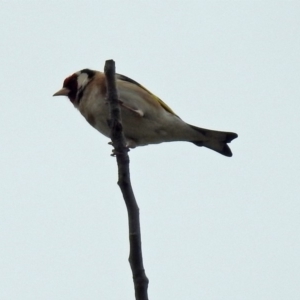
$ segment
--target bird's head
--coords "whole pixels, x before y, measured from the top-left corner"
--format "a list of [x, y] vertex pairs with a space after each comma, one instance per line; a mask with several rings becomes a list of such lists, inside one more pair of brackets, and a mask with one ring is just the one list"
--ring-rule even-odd
[[74, 105], [78, 104], [83, 94], [83, 92], [87, 85], [91, 82], [95, 75], [95, 71], [88, 69], [83, 69], [66, 78], [63, 83], [63, 87], [52, 96], [67, 96]]

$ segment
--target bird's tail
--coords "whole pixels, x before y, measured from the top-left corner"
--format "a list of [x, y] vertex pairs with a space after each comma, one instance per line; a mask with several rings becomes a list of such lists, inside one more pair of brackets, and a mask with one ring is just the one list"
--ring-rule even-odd
[[193, 141], [191, 142], [198, 146], [203, 146], [215, 151], [225, 156], [230, 157], [232, 156], [232, 153], [227, 143], [229, 143], [234, 139], [238, 137], [237, 133], [229, 132], [217, 131], [201, 128], [191, 125], [190, 125], [193, 129], [199, 132], [207, 138], [209, 139], [205, 141]]

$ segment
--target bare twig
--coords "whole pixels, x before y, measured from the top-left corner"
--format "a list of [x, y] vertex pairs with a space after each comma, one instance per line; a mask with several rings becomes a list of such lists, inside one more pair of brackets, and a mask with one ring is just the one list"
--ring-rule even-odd
[[105, 72], [107, 88], [107, 98], [110, 109], [110, 115], [109, 124], [111, 128], [111, 137], [114, 148], [114, 153], [116, 156], [118, 167], [118, 184], [122, 192], [125, 203], [127, 208], [129, 225], [129, 234], [130, 248], [129, 261], [132, 271], [135, 290], [135, 296], [136, 300], [148, 300], [147, 290], [149, 281], [146, 276], [143, 264], [141, 241], [140, 223], [139, 216], [139, 210], [132, 188], [130, 178], [128, 149], [125, 145], [125, 139], [123, 133], [121, 119], [121, 112], [119, 106], [119, 102], [115, 78], [115, 62], [112, 60], [106, 60], [104, 71]]

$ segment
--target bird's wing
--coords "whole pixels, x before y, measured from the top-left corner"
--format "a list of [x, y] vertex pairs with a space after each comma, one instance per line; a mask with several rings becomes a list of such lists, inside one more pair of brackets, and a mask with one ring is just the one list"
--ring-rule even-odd
[[[132, 95], [135, 94], [135, 95], [140, 92], [142, 92], [148, 96], [146, 97], [142, 97], [144, 100], [149, 102], [156, 106], [158, 104], [165, 110], [170, 113], [174, 115], [176, 115], [172, 109], [165, 103], [159, 98], [153, 94], [139, 83], [131, 79], [130, 78], [120, 74], [116, 74], [116, 77], [119, 82], [118, 81], [118, 86], [120, 90], [120, 92], [130, 89], [132, 93]], [[143, 109], [139, 107], [136, 107], [136, 105], [133, 105], [132, 110], [136, 110], [137, 109], [143, 111]], [[127, 106], [130, 106], [130, 103], [126, 103]], [[123, 101], [123, 99], [120, 100]], [[127, 84], [129, 83], [130, 85]], [[131, 85], [131, 90], [130, 88]]]

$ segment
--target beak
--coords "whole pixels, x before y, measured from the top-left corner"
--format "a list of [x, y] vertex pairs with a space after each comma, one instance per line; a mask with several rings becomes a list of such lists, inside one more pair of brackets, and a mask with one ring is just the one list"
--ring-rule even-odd
[[55, 96], [68, 96], [69, 92], [70, 92], [70, 90], [66, 88], [63, 88], [61, 89], [52, 95]]

